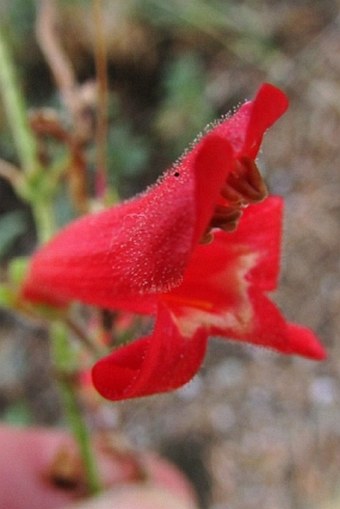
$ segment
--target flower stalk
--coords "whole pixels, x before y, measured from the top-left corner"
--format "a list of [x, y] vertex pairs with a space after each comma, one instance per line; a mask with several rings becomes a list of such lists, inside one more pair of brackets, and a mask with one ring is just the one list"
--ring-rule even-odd
[[92, 446], [88, 429], [76, 394], [74, 381], [72, 375], [74, 370], [73, 353], [65, 325], [56, 320], [51, 326], [52, 355], [56, 370], [59, 389], [66, 417], [72, 433], [78, 446], [80, 454], [82, 459], [88, 490], [91, 495], [99, 493], [101, 489], [101, 485], [94, 453]]

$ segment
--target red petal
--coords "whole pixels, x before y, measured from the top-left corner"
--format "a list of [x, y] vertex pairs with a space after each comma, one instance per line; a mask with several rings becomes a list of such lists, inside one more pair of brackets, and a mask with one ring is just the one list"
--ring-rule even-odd
[[160, 288], [169, 288], [181, 278], [191, 247], [191, 241], [194, 229], [195, 208], [193, 182], [188, 181], [184, 187], [179, 186], [174, 177], [173, 182], [161, 183], [152, 188], [148, 192], [136, 199], [97, 214], [86, 216], [68, 226], [34, 256], [24, 294], [27, 298], [36, 299], [58, 296], [66, 300], [77, 299], [92, 304], [109, 307], [121, 298], [125, 299], [138, 294], [155, 292]]
[[326, 354], [324, 349], [314, 334], [306, 328], [288, 323], [282, 315], [279, 309], [263, 295], [258, 295], [255, 291], [252, 298], [253, 301], [256, 319], [253, 337], [254, 342], [273, 349], [285, 354], [294, 354], [316, 360], [320, 360], [325, 358]]
[[228, 118], [213, 129], [213, 132], [228, 140], [233, 149], [235, 156], [246, 156], [255, 159], [265, 131], [285, 112], [288, 106], [288, 100], [286, 96], [282, 91], [270, 84], [262, 85], [254, 99], [242, 105], [236, 113]]
[[259, 90], [254, 100], [249, 125], [246, 136], [245, 145], [245, 155], [254, 158], [259, 150], [263, 135], [268, 128], [272, 126], [275, 121], [282, 116], [287, 109], [289, 105], [287, 97], [281, 90], [270, 84], [263, 84]]
[[316, 360], [322, 360], [327, 357], [327, 353], [323, 346], [319, 341], [318, 337], [309, 329], [305, 327], [295, 324], [287, 323], [287, 333], [289, 340], [290, 344], [294, 345], [294, 351], [300, 355]]
[[228, 142], [215, 134], [211, 133], [201, 142], [200, 149], [195, 160], [195, 174], [196, 178], [195, 183], [196, 215], [196, 227], [193, 239], [193, 247], [198, 243], [210, 220], [220, 195], [221, 189], [227, 178], [229, 172], [233, 171], [233, 165], [232, 152]]
[[216, 329], [212, 332], [219, 335], [230, 336], [233, 338], [259, 346], [263, 346], [277, 351], [284, 354], [294, 354], [316, 360], [320, 360], [326, 357], [325, 350], [316, 337], [311, 331], [306, 328], [293, 324], [287, 322], [279, 310], [268, 298], [261, 294], [255, 288], [249, 291], [251, 299], [254, 313], [250, 330], [246, 333], [237, 335], [237, 331], [224, 331]]
[[198, 245], [192, 255], [181, 285], [161, 297], [172, 309], [177, 318], [182, 334], [194, 334], [197, 328], [204, 325], [208, 330], [228, 336], [248, 339], [248, 334], [254, 331], [255, 312], [249, 294], [249, 289], [253, 286], [259, 291], [275, 286], [277, 276], [282, 203], [280, 199], [270, 198], [266, 202], [250, 208], [245, 217], [241, 219], [239, 230], [234, 233], [215, 232], [214, 242], [207, 245]]
[[311, 358], [320, 359], [324, 357], [324, 350], [312, 332], [287, 323], [279, 310], [261, 293], [275, 288], [279, 267], [279, 254], [281, 231], [282, 199], [273, 197], [258, 205], [250, 206], [241, 220], [238, 230], [233, 233], [216, 232], [214, 241], [208, 245], [199, 245], [193, 253], [190, 263], [185, 273], [183, 283], [177, 288], [161, 297], [171, 307], [177, 318], [180, 329], [184, 334], [194, 334], [198, 327], [205, 326], [210, 333], [271, 348], [286, 354], [296, 354]]
[[144, 396], [173, 390], [185, 384], [195, 375], [201, 364], [206, 350], [207, 336], [204, 330], [198, 330], [193, 337], [183, 337], [179, 332], [167, 309], [161, 306], [153, 335], [145, 337], [119, 349], [97, 362], [93, 368], [92, 374], [94, 386], [103, 397], [113, 401]]
[[263, 202], [259, 204], [249, 206], [244, 212], [238, 227], [236, 231], [232, 233], [224, 240], [232, 245], [243, 244], [249, 247], [252, 252], [257, 253], [257, 257], [256, 264], [249, 274], [247, 279], [257, 288], [269, 291], [274, 290], [277, 286], [280, 267], [280, 254], [282, 231], [283, 200], [279, 197], [269, 197]]
[[280, 240], [281, 236], [282, 202], [281, 198], [271, 197], [260, 204], [249, 207], [245, 212], [236, 231], [232, 233], [227, 233], [220, 231], [214, 232], [214, 241], [209, 245], [200, 244], [194, 250], [187, 268], [181, 285], [161, 297], [174, 308], [191, 308], [190, 313], [194, 313], [195, 309], [204, 310], [214, 314], [237, 313], [237, 308], [249, 301], [247, 292], [249, 286], [253, 286], [260, 290], [270, 290], [276, 287], [279, 265]]

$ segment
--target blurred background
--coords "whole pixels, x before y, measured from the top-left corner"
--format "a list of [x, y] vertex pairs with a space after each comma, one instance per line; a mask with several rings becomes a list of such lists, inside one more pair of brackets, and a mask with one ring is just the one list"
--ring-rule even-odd
[[[110, 183], [124, 199], [149, 185], [169, 166], [207, 124], [254, 95], [261, 82], [269, 81], [281, 87], [290, 96], [291, 109], [267, 135], [259, 160], [271, 192], [284, 196], [286, 203], [281, 286], [274, 297], [289, 318], [315, 329], [328, 349], [329, 358], [321, 364], [212, 339], [204, 367], [191, 383], [175, 393], [129, 402], [106, 405], [103, 411], [107, 426], [124, 432], [135, 447], [156, 449], [177, 463], [194, 483], [203, 509], [324, 509], [340, 507], [340, 348], [339, 334], [340, 322], [339, 250], [340, 188], [340, 2], [335, 0], [243, 0], [103, 0], [102, 32], [108, 57], [109, 102], [108, 170]], [[48, 344], [45, 331], [5, 311], [0, 311], [0, 413], [2, 420], [13, 423], [51, 425], [61, 423], [60, 408], [51, 375]], [[0, 23], [10, 42], [16, 66], [29, 108], [33, 113], [42, 108], [56, 109], [63, 114], [63, 105], [42, 46], [44, 0], [0, 0]], [[58, 0], [57, 5], [59, 38], [79, 86], [91, 103], [91, 85], [96, 75], [94, 53], [96, 33], [92, 3], [85, 0]], [[3, 271], [11, 257], [32, 252], [36, 239], [31, 213], [4, 179], [0, 179], [0, 260]], [[0, 106], [0, 159], [19, 164], [4, 113]], [[63, 193], [58, 200], [60, 225], [73, 217], [67, 199]], [[87, 149], [90, 172], [95, 160], [91, 144]]]

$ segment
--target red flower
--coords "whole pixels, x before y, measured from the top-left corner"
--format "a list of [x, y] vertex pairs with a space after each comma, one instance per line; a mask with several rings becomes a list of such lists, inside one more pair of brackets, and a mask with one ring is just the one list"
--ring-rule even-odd
[[283, 93], [271, 85], [264, 84], [254, 100], [246, 103], [232, 116], [225, 119], [207, 134], [154, 186], [138, 197], [106, 211], [84, 217], [68, 226], [34, 256], [23, 292], [26, 299], [60, 305], [75, 299], [105, 308], [122, 309], [157, 316], [153, 334], [120, 348], [98, 362], [93, 369], [93, 381], [99, 392], [108, 399], [118, 400], [171, 390], [187, 382], [197, 371], [204, 357], [208, 335], [218, 335], [269, 347], [284, 353], [297, 354], [316, 359], [324, 358], [325, 353], [315, 336], [307, 329], [286, 322], [277, 308], [264, 294], [276, 288], [278, 276], [282, 201], [278, 198], [269, 198], [259, 205], [252, 205], [266, 198], [266, 190], [254, 161], [265, 131], [287, 109], [287, 100]]

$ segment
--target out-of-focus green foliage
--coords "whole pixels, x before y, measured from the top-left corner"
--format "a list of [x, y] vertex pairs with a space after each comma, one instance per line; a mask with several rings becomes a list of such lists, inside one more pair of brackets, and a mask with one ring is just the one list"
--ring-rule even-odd
[[28, 425], [32, 424], [32, 417], [30, 412], [25, 402], [20, 400], [16, 402], [9, 406], [2, 416], [2, 420], [6, 423], [12, 425], [19, 425], [23, 426], [24, 425], [28, 426]]
[[26, 231], [27, 227], [26, 215], [23, 211], [17, 210], [16, 211], [8, 212], [0, 216], [0, 261], [8, 254], [8, 252], [20, 235], [21, 235]]
[[1, 23], [6, 24], [12, 38], [12, 42], [23, 43], [27, 37], [32, 38], [32, 27], [34, 24], [36, 8], [36, 4], [34, 0], [3, 0], [0, 7], [1, 17]]
[[150, 148], [149, 143], [146, 137], [134, 133], [130, 124], [125, 122], [112, 126], [109, 132], [108, 145], [108, 174], [110, 184], [114, 187], [120, 187], [121, 181], [138, 178], [146, 167], [149, 160], [150, 152]]
[[272, 52], [275, 46], [271, 33], [266, 27], [264, 11], [244, 2], [216, 0], [211, 1], [199, 0], [188, 0], [184, 2], [180, 0], [170, 0], [166, 2], [159, 2], [155, 0], [144, 0], [135, 2], [135, 11], [140, 18], [160, 30], [183, 36], [184, 29], [188, 38], [192, 37], [197, 40], [199, 34], [223, 47], [228, 51], [235, 54], [239, 58], [249, 61], [256, 59], [257, 64], [266, 65], [266, 59], [261, 63], [262, 59]]
[[165, 93], [156, 114], [155, 124], [160, 136], [164, 139], [167, 144], [171, 144], [177, 153], [181, 151], [197, 134], [202, 128], [212, 120], [215, 112], [207, 97], [206, 90], [207, 81], [206, 76], [206, 72], [198, 56], [188, 52], [187, 54], [179, 55], [175, 61], [170, 63], [166, 68], [163, 82]]

